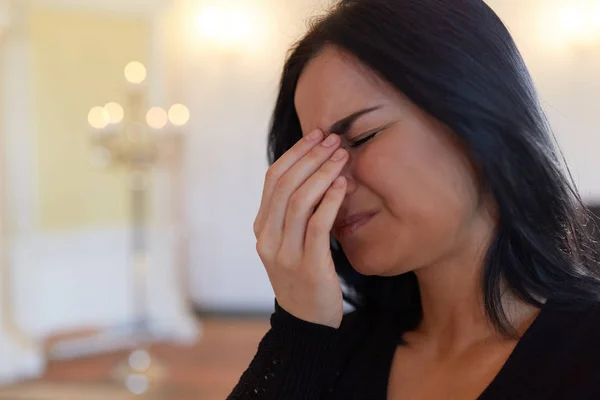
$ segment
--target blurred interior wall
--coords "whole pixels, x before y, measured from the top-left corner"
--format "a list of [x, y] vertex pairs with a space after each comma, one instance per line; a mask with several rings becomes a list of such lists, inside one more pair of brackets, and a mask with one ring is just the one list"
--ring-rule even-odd
[[[104, 103], [114, 96], [119, 100], [123, 93], [121, 66], [133, 58], [147, 59], [148, 26], [136, 19], [95, 14], [84, 10], [74, 10], [33, 3], [26, 8], [23, 56], [12, 96], [27, 96], [26, 100], [15, 106], [14, 124], [29, 122], [19, 130], [25, 143], [14, 143], [10, 155], [27, 161], [14, 160], [13, 182], [20, 186], [13, 188], [15, 233], [13, 255], [16, 289], [15, 307], [18, 321], [31, 335], [40, 336], [82, 326], [120, 322], [128, 317], [127, 296], [127, 279], [115, 279], [128, 270], [127, 192], [125, 178], [122, 173], [94, 169], [89, 160], [87, 112], [91, 106]], [[23, 203], [17, 204], [19, 197]]]
[[508, 26], [523, 55], [532, 75], [552, 128], [558, 140], [574, 179], [585, 201], [591, 204], [600, 203], [600, 131], [598, 127], [598, 112], [600, 108], [600, 17], [600, 0], [531, 0], [523, 1], [501, 0], [486, 0], [488, 4], [494, 9]]
[[86, 11], [66, 10], [54, 7], [31, 6], [28, 22], [32, 54], [30, 67], [33, 98], [31, 106], [34, 124], [33, 138], [36, 156], [35, 174], [36, 186], [36, 219], [40, 232], [78, 231], [117, 226], [126, 227], [129, 213], [126, 175], [123, 170], [104, 170], [90, 163], [89, 129], [86, 117], [91, 106], [105, 104], [109, 99], [124, 104], [126, 87], [123, 81], [123, 66], [133, 59], [147, 64], [149, 57], [150, 24], [146, 19], [139, 17], [118, 17]]
[[[266, 138], [271, 111], [276, 97], [279, 76], [287, 49], [306, 28], [306, 19], [320, 11], [327, 2], [323, 0], [259, 0], [251, 1], [177, 0], [173, 4], [166, 44], [171, 63], [168, 67], [169, 85], [189, 107], [194, 118], [190, 121], [185, 170], [186, 212], [190, 232], [187, 241], [190, 292], [193, 300], [200, 308], [215, 310], [264, 311], [272, 309], [273, 295], [267, 277], [256, 253], [252, 224], [259, 205], [266, 167]], [[238, 26], [247, 24], [252, 28], [231, 40], [231, 30], [236, 30], [236, 17]], [[214, 27], [205, 20], [218, 19]]]
[[[4, 77], [3, 96], [8, 100], [5, 104], [6, 157], [8, 166], [9, 206], [11, 246], [11, 282], [14, 295], [12, 305], [17, 322], [30, 337], [43, 338], [55, 333], [91, 327], [110, 327], [131, 322], [133, 294], [130, 243], [128, 182], [123, 171], [95, 169], [90, 163], [90, 149], [87, 113], [90, 108], [111, 101], [122, 101], [125, 91], [123, 69], [127, 62], [136, 59], [146, 63], [149, 69], [148, 86], [153, 105], [165, 106], [164, 73], [155, 71], [153, 61], [163, 57], [154, 42], [157, 16], [164, 2], [150, 1], [141, 2], [42, 0], [33, 0], [20, 3], [21, 18], [18, 33], [9, 38]], [[177, 231], [160, 210], [170, 207], [168, 195], [157, 199], [155, 195], [166, 185], [157, 179], [158, 190], [151, 193], [151, 214], [162, 218], [160, 227], [153, 221], [150, 231], [150, 274], [146, 277], [150, 295], [151, 326], [165, 336], [176, 337], [193, 333], [192, 320], [185, 312], [175, 266]]]
[[14, 276], [11, 257], [12, 243], [10, 209], [9, 205], [11, 186], [8, 178], [10, 174], [10, 154], [6, 150], [11, 142], [8, 133], [12, 126], [9, 105], [15, 102], [22, 104], [23, 98], [11, 98], [9, 88], [14, 87], [12, 79], [18, 76], [17, 68], [22, 67], [14, 62], [21, 54], [19, 50], [20, 44], [19, 40], [8, 40], [19, 36], [18, 23], [13, 7], [14, 3], [7, 0], [0, 0], [0, 150], [0, 217], [0, 384], [12, 382], [16, 380], [34, 377], [42, 373], [45, 363], [42, 347], [34, 341], [30, 340], [17, 323], [15, 317], [13, 283]]

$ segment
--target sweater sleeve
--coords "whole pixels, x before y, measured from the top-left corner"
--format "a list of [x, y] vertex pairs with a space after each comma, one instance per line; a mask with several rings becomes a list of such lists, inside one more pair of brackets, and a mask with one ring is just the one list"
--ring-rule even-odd
[[257, 399], [261, 400], [290, 399], [298, 400], [319, 399], [324, 388], [334, 377], [335, 373], [331, 367], [334, 363], [340, 335], [338, 329], [311, 323], [301, 320], [288, 313], [275, 302], [275, 311], [270, 318], [271, 328], [263, 338], [258, 347], [258, 351], [227, 400], [238, 400]]

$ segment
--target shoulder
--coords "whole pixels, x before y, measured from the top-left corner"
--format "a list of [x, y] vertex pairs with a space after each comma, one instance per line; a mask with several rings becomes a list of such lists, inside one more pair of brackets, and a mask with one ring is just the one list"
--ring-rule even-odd
[[552, 323], [561, 327], [565, 330], [572, 339], [577, 338], [580, 344], [595, 342], [600, 342], [600, 302], [595, 302], [591, 301], [578, 303], [562, 303], [554, 301], [549, 301], [546, 306], [549, 314], [548, 320]]
[[592, 346], [600, 352], [600, 302], [589, 301], [576, 303], [572, 302], [567, 303], [550, 300], [542, 307], [542, 312], [538, 318], [541, 320], [538, 329], [543, 334], [549, 338], [555, 339], [557, 347], [568, 347], [573, 351], [579, 348], [582, 352], [587, 346]]
[[560, 339], [554, 345], [558, 356], [560, 373], [556, 377], [563, 394], [571, 399], [579, 399], [600, 398], [600, 302], [590, 302], [575, 304], [550, 304], [547, 319], [548, 336]]

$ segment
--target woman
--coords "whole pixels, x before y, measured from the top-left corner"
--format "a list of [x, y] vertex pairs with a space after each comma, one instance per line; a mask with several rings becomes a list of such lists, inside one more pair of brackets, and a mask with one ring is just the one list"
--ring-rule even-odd
[[[507, 29], [482, 0], [344, 0], [336, 6], [295, 46], [286, 62], [269, 138], [270, 167], [266, 177], [261, 205], [254, 225], [258, 251], [277, 297], [270, 329], [259, 346], [258, 353], [229, 398], [238, 399], [600, 399], [600, 276], [581, 201], [563, 169], [526, 67]], [[343, 297], [356, 309], [343, 315]]]

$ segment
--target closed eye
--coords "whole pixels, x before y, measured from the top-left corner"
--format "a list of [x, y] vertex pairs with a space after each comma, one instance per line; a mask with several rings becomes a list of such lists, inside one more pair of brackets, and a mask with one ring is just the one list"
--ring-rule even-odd
[[376, 136], [379, 132], [376, 132], [362, 139], [357, 140], [350, 143], [349, 146], [351, 148], [356, 148], [364, 144], [369, 141]]

